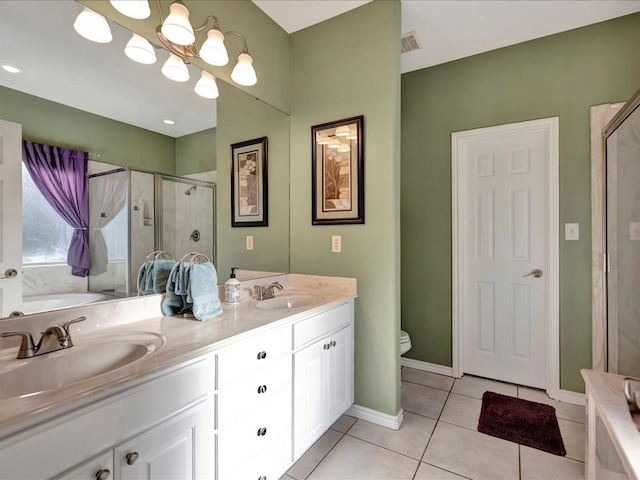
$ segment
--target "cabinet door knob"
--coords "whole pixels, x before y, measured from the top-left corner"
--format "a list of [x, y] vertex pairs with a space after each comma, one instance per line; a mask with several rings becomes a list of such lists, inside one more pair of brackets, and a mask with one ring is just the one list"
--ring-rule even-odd
[[336, 341], [334, 340], [333, 339], [330, 343], [331, 346], [334, 347], [336, 346]]
[[106, 480], [109, 478], [110, 474], [111, 473], [109, 469], [102, 469], [97, 472], [95, 477], [96, 479], [97, 480]]
[[257, 436], [262, 436], [266, 435], [267, 431], [268, 430], [264, 427], [260, 428], [259, 428], [257, 432]]
[[326, 343], [328, 344], [324, 344], [323, 347], [324, 350], [328, 350], [330, 348], [330, 344]]
[[257, 358], [258, 360], [263, 359], [265, 359], [267, 355], [267, 353], [266, 351], [262, 351], [257, 354]]
[[267, 480], [267, 477], [265, 476], [262, 476], [258, 477], [258, 480]]
[[267, 386], [265, 385], [261, 385], [263, 386], [259, 386], [257, 391], [258, 391], [259, 395], [261, 393], [265, 393], [267, 390]]
[[128, 465], [132, 465], [136, 462], [139, 457], [139, 454], [136, 452], [130, 452], [132, 453], [128, 453], [125, 457], [126, 462]]

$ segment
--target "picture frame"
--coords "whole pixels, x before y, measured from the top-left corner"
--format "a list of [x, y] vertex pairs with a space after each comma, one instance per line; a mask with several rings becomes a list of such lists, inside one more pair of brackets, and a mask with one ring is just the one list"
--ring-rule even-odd
[[312, 145], [312, 225], [361, 224], [365, 224], [364, 209], [364, 146], [363, 129], [364, 117], [363, 115], [317, 125], [311, 127]]
[[267, 137], [258, 138], [237, 143], [231, 144], [231, 195], [232, 227], [247, 227], [268, 226], [268, 209], [267, 168], [268, 146]]

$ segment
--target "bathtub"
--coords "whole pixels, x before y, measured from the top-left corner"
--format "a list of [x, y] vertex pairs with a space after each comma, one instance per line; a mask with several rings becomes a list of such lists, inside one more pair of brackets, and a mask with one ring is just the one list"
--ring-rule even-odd
[[21, 311], [25, 314], [29, 314], [69, 307], [91, 303], [112, 298], [99, 293], [87, 292], [85, 293], [67, 293], [25, 296], [23, 299]]

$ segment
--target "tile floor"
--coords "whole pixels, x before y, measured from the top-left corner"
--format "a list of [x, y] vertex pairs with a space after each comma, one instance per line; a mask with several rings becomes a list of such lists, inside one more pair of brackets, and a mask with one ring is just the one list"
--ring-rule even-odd
[[[457, 379], [409, 368], [402, 367], [402, 407], [404, 411], [404, 422], [398, 432], [344, 415], [292, 466], [282, 480], [330, 479], [451, 480], [467, 478], [492, 480], [507, 479], [571, 480], [584, 478], [584, 407], [563, 403], [549, 399], [544, 392], [524, 387], [468, 376]], [[480, 411], [482, 394], [488, 390], [554, 406], [567, 453], [564, 458], [480, 433], [476, 430]]]

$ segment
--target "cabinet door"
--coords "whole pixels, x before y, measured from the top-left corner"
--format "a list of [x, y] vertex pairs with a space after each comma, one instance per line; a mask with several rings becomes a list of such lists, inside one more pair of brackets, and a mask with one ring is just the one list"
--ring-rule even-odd
[[351, 327], [347, 327], [329, 336], [328, 339], [330, 346], [326, 353], [326, 381], [328, 416], [328, 427], [332, 424], [353, 404], [353, 365], [352, 342]]
[[159, 479], [186, 479], [204, 478], [208, 476], [210, 471], [208, 463], [210, 455], [208, 438], [209, 422], [208, 418], [207, 401], [198, 405], [152, 429], [130, 440], [116, 448], [114, 452], [116, 478], [152, 480]]
[[326, 340], [321, 340], [294, 354], [294, 461], [324, 432], [326, 423], [326, 393], [324, 387], [324, 357], [327, 352], [323, 347], [327, 344]]
[[113, 453], [111, 449], [109, 451], [90, 460], [78, 466], [55, 478], [54, 480], [113, 480]]

